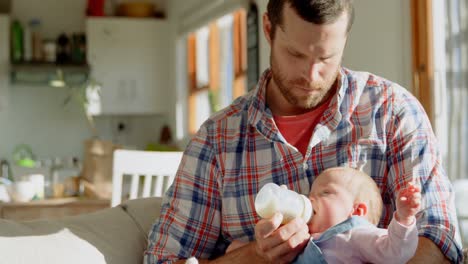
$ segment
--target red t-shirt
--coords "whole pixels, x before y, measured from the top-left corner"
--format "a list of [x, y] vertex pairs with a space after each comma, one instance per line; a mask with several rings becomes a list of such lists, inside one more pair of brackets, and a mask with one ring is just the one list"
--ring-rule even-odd
[[331, 98], [318, 108], [310, 112], [304, 114], [293, 116], [274, 116], [274, 120], [280, 132], [286, 140], [289, 143], [294, 146], [305, 156], [309, 142], [311, 138], [314, 128], [329, 105]]

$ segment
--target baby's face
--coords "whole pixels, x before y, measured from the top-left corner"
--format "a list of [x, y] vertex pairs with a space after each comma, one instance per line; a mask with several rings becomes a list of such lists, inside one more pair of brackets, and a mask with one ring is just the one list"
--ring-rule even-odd
[[349, 175], [346, 175], [343, 170], [337, 169], [339, 170], [328, 170], [320, 175], [313, 183], [309, 198], [312, 202], [313, 210], [314, 211], [312, 219], [308, 224], [310, 233], [320, 233], [333, 226], [348, 219], [354, 212], [353, 203], [354, 198], [350, 191], [348, 191], [347, 186], [350, 179]]

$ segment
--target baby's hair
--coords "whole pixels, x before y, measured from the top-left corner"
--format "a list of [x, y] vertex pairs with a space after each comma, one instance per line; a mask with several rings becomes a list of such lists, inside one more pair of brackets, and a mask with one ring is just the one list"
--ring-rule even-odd
[[355, 202], [363, 202], [367, 204], [368, 210], [368, 220], [375, 225], [379, 223], [382, 213], [383, 203], [380, 191], [376, 183], [370, 176], [363, 172], [353, 168], [349, 168], [354, 171], [354, 174], [353, 185], [352, 191], [355, 196]]
[[347, 187], [348, 189], [354, 197], [354, 203], [365, 203], [367, 206], [367, 217], [368, 221], [375, 225], [379, 223], [382, 213], [383, 203], [380, 191], [376, 183], [370, 176], [363, 172], [357, 169], [350, 167], [338, 167], [325, 170], [342, 170], [344, 174], [349, 175], [349, 179]]

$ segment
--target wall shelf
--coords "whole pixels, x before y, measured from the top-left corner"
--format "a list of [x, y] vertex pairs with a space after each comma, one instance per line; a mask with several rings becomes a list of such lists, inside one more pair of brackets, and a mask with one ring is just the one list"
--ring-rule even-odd
[[64, 81], [70, 86], [74, 86], [81, 85], [87, 81], [90, 73], [90, 68], [88, 64], [61, 64], [41, 62], [21, 62], [19, 63], [12, 63], [10, 67], [11, 79], [11, 84], [46, 85], [48, 85], [51, 80], [57, 77], [57, 72], [62, 70]]

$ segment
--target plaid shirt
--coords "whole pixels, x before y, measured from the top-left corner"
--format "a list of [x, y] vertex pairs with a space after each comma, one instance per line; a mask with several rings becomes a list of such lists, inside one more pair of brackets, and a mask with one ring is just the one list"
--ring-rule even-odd
[[338, 166], [348, 166], [357, 167], [371, 176], [380, 188], [384, 203], [383, 212], [379, 226], [384, 228], [389, 224], [395, 208], [394, 200], [399, 189], [410, 181], [419, 182], [422, 189], [422, 211], [417, 215], [419, 235], [431, 239], [452, 262], [460, 262], [462, 256], [460, 244], [455, 239], [456, 219], [451, 186], [442, 167], [436, 140], [427, 117], [418, 101], [402, 87], [369, 73], [355, 72], [341, 68], [341, 86], [315, 128], [305, 157], [293, 146], [286, 142], [277, 128], [265, 100], [266, 87], [272, 73], [268, 70], [263, 74], [256, 90], [236, 100], [228, 107], [209, 118], [201, 127], [186, 149], [174, 182], [166, 194], [162, 208], [161, 216], [150, 232], [148, 249], [145, 253], [145, 263], [170, 263], [175, 260], [195, 256], [199, 258], [211, 258], [223, 253], [232, 240], [254, 241], [254, 226], [260, 220], [254, 209], [254, 199], [260, 188], [268, 182], [287, 185], [289, 189], [307, 195], [315, 178], [325, 169]]

